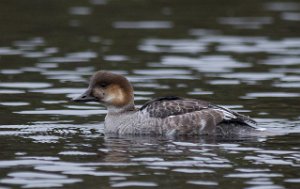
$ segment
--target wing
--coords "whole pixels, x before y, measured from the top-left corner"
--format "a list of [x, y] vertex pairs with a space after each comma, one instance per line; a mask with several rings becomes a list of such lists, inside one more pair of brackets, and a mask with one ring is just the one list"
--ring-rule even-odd
[[189, 119], [202, 118], [198, 121], [205, 120], [209, 120], [216, 125], [223, 123], [232, 123], [240, 125], [244, 125], [248, 126], [255, 127], [256, 123], [253, 119], [217, 105], [211, 104], [205, 101], [194, 99], [190, 99], [173, 96], [168, 96], [166, 97], [156, 98], [156, 99], [149, 101], [143, 105], [140, 109], [140, 111], [146, 111], [150, 117], [161, 118], [166, 118], [170, 119], [170, 116], [174, 120], [183, 120], [186, 116], [185, 120]]
[[257, 122], [249, 117], [238, 113], [223, 107], [217, 105], [211, 104], [209, 106], [210, 109], [213, 109], [217, 111], [221, 111], [222, 112], [224, 116], [222, 122], [223, 123], [235, 123], [237, 124], [250, 126], [255, 128], [257, 124]]
[[194, 99], [188, 99], [172, 96], [169, 96], [165, 97], [157, 98], [155, 99], [150, 101], [143, 105], [140, 109], [140, 111], [144, 111], [148, 112], [150, 117], [161, 118], [167, 118], [165, 117], [180, 115], [192, 112], [203, 110], [208, 108], [209, 104], [208, 102]]

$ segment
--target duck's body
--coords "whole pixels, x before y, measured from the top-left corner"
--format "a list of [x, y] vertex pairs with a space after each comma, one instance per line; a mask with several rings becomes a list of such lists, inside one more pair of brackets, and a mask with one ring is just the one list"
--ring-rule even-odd
[[165, 135], [169, 136], [180, 135], [201, 135], [205, 134], [214, 135], [243, 135], [255, 130], [255, 126], [256, 122], [250, 118], [219, 106], [201, 100], [182, 98], [173, 96], [158, 98], [150, 101], [143, 105], [140, 109], [136, 109], [134, 105], [133, 88], [127, 79], [123, 76], [107, 72], [99, 71], [92, 76], [88, 90], [80, 96], [74, 99], [74, 101], [98, 101], [104, 104], [107, 108], [108, 112], [105, 118], [105, 133], [121, 135], [129, 134], [132, 135]]

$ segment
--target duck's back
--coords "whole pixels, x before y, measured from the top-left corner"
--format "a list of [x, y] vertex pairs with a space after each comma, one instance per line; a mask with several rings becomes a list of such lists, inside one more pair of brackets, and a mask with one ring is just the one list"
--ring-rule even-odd
[[[248, 117], [237, 113], [230, 110], [210, 103], [205, 101], [194, 99], [189, 99], [170, 96], [155, 99], [148, 102], [140, 108], [139, 112], [147, 116], [151, 121], [157, 123], [151, 126], [159, 128], [154, 131], [160, 132], [154, 134], [177, 135], [194, 135], [209, 134], [224, 135], [233, 134], [239, 132], [247, 132], [250, 130], [254, 130], [255, 121]], [[147, 124], [146, 120], [145, 124]]]

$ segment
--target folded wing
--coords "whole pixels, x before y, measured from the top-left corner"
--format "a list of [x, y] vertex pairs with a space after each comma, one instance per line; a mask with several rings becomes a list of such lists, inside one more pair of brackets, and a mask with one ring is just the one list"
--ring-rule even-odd
[[253, 119], [217, 105], [211, 104], [205, 101], [194, 99], [189, 99], [171, 96], [167, 96], [169, 97], [164, 97], [155, 99], [148, 102], [140, 108], [140, 111], [144, 111], [148, 113], [150, 117], [162, 119], [164, 124], [168, 130], [172, 130], [172, 128], [180, 132], [187, 133], [207, 133], [212, 132], [219, 125], [229, 124], [230, 125], [237, 125], [251, 127], [255, 127], [256, 123]]

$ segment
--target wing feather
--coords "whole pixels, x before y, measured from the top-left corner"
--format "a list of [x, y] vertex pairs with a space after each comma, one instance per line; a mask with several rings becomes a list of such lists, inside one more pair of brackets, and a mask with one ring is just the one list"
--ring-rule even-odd
[[207, 109], [209, 104], [208, 102], [194, 99], [188, 99], [177, 97], [164, 97], [162, 98], [155, 99], [153, 100], [148, 102], [140, 108], [140, 111], [147, 111], [151, 117], [161, 118], [165, 118], [171, 116], [180, 115], [196, 111], [201, 111], [199, 110]]
[[248, 126], [255, 127], [257, 126], [257, 122], [256, 121], [252, 119], [248, 116], [243, 115], [228, 109], [221, 106], [210, 104], [209, 108], [210, 108], [223, 112], [224, 116], [224, 118], [223, 122], [235, 122], [248, 125]]
[[[166, 97], [156, 98], [156, 99], [149, 101], [143, 105], [140, 109], [140, 111], [146, 111], [150, 117], [159, 118], [170, 118], [170, 115], [174, 119], [180, 115], [189, 114], [194, 115], [192, 114], [200, 111], [204, 111], [213, 115], [217, 116], [222, 116], [221, 121], [218, 117], [219, 122], [214, 124], [227, 123], [234, 123], [254, 127], [258, 124], [254, 120], [247, 116], [238, 113], [223, 107], [216, 105], [210, 103], [205, 101], [194, 99], [182, 98], [174, 96], [168, 96]], [[207, 118], [203, 117], [204, 121]]]

